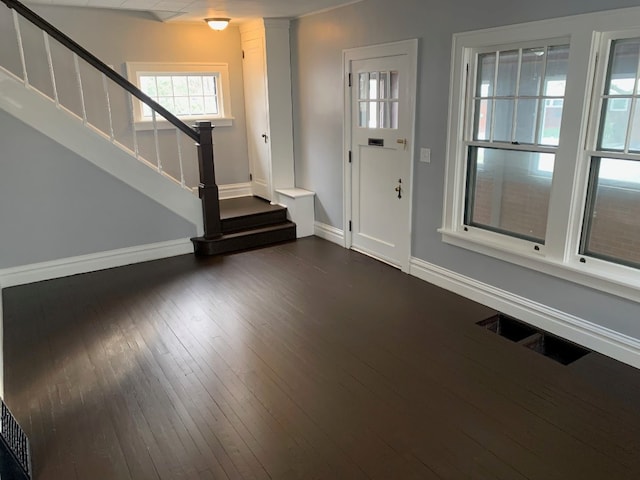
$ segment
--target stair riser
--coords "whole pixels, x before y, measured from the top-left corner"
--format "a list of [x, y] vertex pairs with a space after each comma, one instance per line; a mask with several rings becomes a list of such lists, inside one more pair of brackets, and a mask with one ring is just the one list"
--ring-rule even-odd
[[296, 226], [293, 224], [285, 228], [267, 232], [249, 233], [241, 236], [210, 242], [204, 242], [194, 241], [194, 249], [196, 255], [208, 256], [233, 252], [269, 245], [286, 241], [291, 241], [296, 239]]
[[284, 209], [279, 211], [266, 212], [257, 214], [231, 218], [222, 220], [222, 232], [226, 234], [238, 232], [245, 230], [283, 223], [287, 220], [286, 215], [286, 210]]

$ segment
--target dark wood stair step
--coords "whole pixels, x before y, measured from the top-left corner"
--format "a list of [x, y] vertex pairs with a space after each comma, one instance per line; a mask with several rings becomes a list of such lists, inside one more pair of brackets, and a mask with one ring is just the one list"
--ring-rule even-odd
[[287, 212], [286, 208], [281, 207], [270, 211], [223, 219], [221, 219], [222, 231], [225, 234], [230, 234], [245, 230], [258, 228], [266, 226], [279, 224], [287, 221]]
[[196, 255], [215, 255], [233, 252], [294, 240], [296, 239], [296, 224], [287, 220], [282, 223], [254, 228], [232, 233], [226, 233], [217, 239], [209, 240], [200, 237], [192, 239]]
[[220, 201], [221, 225], [223, 234], [228, 234], [261, 227], [271, 225], [279, 224], [287, 221], [287, 211], [285, 207], [278, 205], [271, 205], [268, 201], [255, 197], [239, 197]]

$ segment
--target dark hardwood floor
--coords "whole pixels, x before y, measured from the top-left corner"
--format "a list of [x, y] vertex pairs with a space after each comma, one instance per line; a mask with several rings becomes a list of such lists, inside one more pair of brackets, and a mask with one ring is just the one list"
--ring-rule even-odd
[[215, 258], [185, 256], [4, 290], [5, 394], [8, 404], [32, 440], [35, 479], [86, 480], [119, 479], [563, 479], [640, 479], [640, 372], [594, 353], [566, 367], [474, 324], [495, 312], [372, 260], [313, 237], [274, 247]]

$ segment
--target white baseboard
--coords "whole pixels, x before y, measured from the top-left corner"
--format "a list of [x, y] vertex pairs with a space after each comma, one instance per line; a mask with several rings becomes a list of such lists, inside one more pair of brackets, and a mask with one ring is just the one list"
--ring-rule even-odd
[[193, 252], [193, 245], [189, 239], [180, 239], [175, 240], [125, 248], [50, 261], [9, 268], [0, 270], [0, 289], [25, 284], [121, 266], [180, 255]]
[[428, 282], [463, 296], [544, 330], [640, 369], [640, 341], [636, 339], [559, 310], [554, 309], [545, 305], [481, 282], [441, 267], [413, 257], [411, 261], [410, 274]]
[[220, 200], [239, 197], [252, 196], [251, 183], [247, 182], [245, 183], [227, 184], [218, 186], [219, 192], [219, 198]]
[[344, 232], [338, 228], [316, 221], [315, 220], [314, 227], [314, 235], [344, 247]]

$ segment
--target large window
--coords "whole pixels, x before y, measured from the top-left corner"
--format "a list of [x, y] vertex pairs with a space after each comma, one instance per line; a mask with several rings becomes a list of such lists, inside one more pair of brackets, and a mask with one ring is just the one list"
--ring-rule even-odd
[[[145, 93], [176, 116], [184, 120], [212, 120], [216, 126], [226, 126], [231, 124], [231, 111], [228, 81], [228, 68], [226, 64], [169, 64], [128, 62], [127, 67], [129, 78]], [[134, 105], [134, 119], [138, 128], [150, 127], [154, 120], [152, 110], [140, 101]]]
[[640, 301], [640, 105], [640, 7], [454, 35], [447, 168], [442, 233], [445, 242]]
[[467, 160], [468, 188], [465, 212], [465, 224], [544, 244], [555, 153], [560, 137], [560, 127], [566, 82], [569, 50], [568, 45], [537, 44], [524, 48], [506, 48], [498, 50], [474, 52], [470, 65], [475, 81], [470, 87], [474, 93], [465, 123], [470, 126], [467, 144]]

